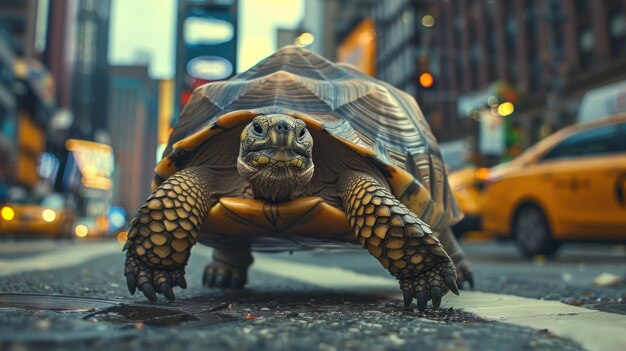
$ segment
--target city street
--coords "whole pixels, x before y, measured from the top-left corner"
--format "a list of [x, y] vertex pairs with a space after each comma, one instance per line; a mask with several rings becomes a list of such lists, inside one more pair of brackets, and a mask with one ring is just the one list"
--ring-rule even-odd
[[210, 249], [198, 246], [194, 250], [187, 272], [188, 290], [176, 290], [177, 300], [173, 304], [162, 299], [152, 305], [140, 294], [129, 296], [122, 272], [123, 257], [120, 244], [114, 241], [3, 240], [0, 244], [0, 350], [65, 349], [116, 349], [153, 350], [165, 348], [251, 350], [279, 349], [290, 350], [411, 350], [418, 349], [457, 350], [535, 349], [566, 350], [615, 350], [625, 343], [626, 313], [625, 295], [626, 253], [624, 246], [598, 245], [566, 245], [552, 262], [539, 257], [532, 261], [522, 260], [511, 243], [481, 242], [463, 243], [475, 270], [476, 288], [474, 292], [462, 291], [460, 297], [446, 295], [440, 311], [406, 312], [402, 309], [401, 294], [396, 282], [366, 252], [357, 250], [256, 254], [247, 289], [240, 291], [223, 291], [201, 287], [201, 271], [210, 258]]
[[626, 350], [626, 0], [527, 1], [217, 0], [65, 0], [0, 0], [0, 350], [234, 350], [238, 351], [447, 350]]

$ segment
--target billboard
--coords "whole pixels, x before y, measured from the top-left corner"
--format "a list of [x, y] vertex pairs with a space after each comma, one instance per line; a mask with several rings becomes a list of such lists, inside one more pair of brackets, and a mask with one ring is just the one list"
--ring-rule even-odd
[[179, 108], [185, 105], [195, 88], [208, 82], [227, 79], [235, 74], [237, 44], [237, 1], [180, 1], [180, 15], [178, 28], [177, 65], [177, 92]]

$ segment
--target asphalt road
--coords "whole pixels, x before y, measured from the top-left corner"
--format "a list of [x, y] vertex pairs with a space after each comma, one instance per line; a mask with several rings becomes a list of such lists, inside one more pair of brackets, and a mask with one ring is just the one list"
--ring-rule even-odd
[[[209, 248], [195, 247], [187, 272], [188, 290], [176, 290], [177, 302], [171, 303], [161, 300], [156, 304], [147, 303], [141, 295], [129, 296], [121, 273], [123, 261], [121, 246], [115, 241], [0, 241], [0, 350], [109, 349], [155, 350], [168, 349], [289, 350], [409, 350], [417, 349], [458, 350], [525, 350], [530, 349], [563, 350], [598, 349], [583, 338], [563, 336], [564, 325], [558, 328], [516, 325], [470, 313], [471, 308], [458, 307], [464, 299], [444, 301], [441, 311], [404, 312], [388, 273], [365, 252], [358, 250], [257, 254], [247, 289], [240, 291], [208, 289], [200, 285], [201, 273], [210, 256]], [[626, 249], [621, 246], [597, 245], [566, 245], [554, 260], [522, 260], [512, 245], [505, 243], [465, 243], [465, 248], [473, 264], [478, 291], [532, 298], [528, 310], [541, 317], [542, 300], [560, 301], [580, 309], [562, 315], [576, 315], [589, 308], [609, 312], [589, 314], [613, 317], [591, 324], [600, 339], [609, 326], [601, 323], [626, 324], [626, 282]], [[607, 273], [622, 279], [608, 286], [597, 286], [593, 280]], [[486, 301], [493, 310], [502, 307], [501, 298]], [[466, 300], [476, 295], [465, 293]]]

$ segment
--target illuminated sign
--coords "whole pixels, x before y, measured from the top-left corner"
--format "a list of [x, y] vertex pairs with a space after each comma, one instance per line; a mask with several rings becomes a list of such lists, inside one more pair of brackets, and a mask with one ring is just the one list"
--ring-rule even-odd
[[210, 16], [202, 17], [193, 16], [186, 19], [184, 23], [184, 40], [187, 45], [215, 45], [228, 42], [234, 38], [235, 30], [233, 24], [227, 21], [218, 19]]
[[[179, 16], [177, 37], [181, 38], [177, 45], [177, 73], [175, 94], [177, 105], [181, 107], [186, 104], [195, 88], [206, 83], [230, 78], [235, 74], [237, 58], [237, 1], [231, 0], [187, 0]], [[174, 113], [172, 122], [176, 123], [177, 117]]]
[[225, 79], [232, 75], [233, 71], [233, 66], [231, 62], [224, 58], [216, 56], [202, 56], [191, 59], [187, 64], [187, 73], [192, 77], [198, 79], [209, 80], [207, 81]]
[[[114, 159], [112, 149], [109, 145], [89, 141], [73, 139], [66, 140], [66, 147], [71, 153], [72, 159], [75, 163], [79, 173], [75, 176], [79, 176], [80, 182], [84, 187], [93, 189], [110, 190], [112, 186], [110, 177], [114, 169]], [[72, 180], [74, 183], [76, 180]]]

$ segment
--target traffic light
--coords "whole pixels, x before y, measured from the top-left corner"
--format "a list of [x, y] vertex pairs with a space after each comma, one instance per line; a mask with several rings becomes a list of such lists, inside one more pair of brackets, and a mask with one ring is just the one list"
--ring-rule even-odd
[[435, 84], [435, 78], [430, 67], [429, 57], [426, 55], [421, 55], [418, 59], [418, 79], [419, 85], [423, 88], [427, 88], [425, 89], [432, 88]]
[[419, 84], [424, 88], [429, 88], [433, 86], [434, 84], [434, 79], [433, 75], [429, 72], [424, 72], [419, 75]]

